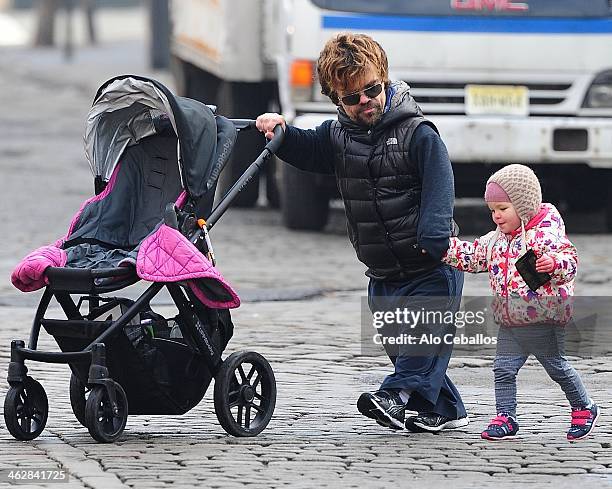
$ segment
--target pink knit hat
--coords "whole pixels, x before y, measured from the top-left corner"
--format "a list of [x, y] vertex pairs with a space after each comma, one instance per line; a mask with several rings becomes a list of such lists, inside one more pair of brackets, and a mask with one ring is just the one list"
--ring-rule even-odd
[[510, 202], [509, 196], [499, 184], [495, 182], [489, 182], [486, 186], [485, 194], [484, 198], [486, 203], [493, 202]]

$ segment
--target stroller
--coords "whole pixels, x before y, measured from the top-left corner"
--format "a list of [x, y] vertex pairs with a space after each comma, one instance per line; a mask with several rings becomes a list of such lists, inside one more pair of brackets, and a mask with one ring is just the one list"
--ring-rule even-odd
[[[27, 349], [23, 340], [12, 340], [8, 379], [10, 386], [4, 402], [4, 417], [8, 430], [17, 440], [34, 440], [44, 429], [48, 414], [48, 400], [42, 385], [27, 374], [26, 360], [67, 364], [71, 367], [70, 402], [76, 418], [98, 442], [113, 442], [121, 436], [129, 414], [180, 415], [199, 404], [214, 377], [214, 405], [217, 418], [226, 432], [235, 436], [256, 436], [267, 426], [275, 408], [276, 386], [273, 370], [263, 356], [252, 351], [235, 352], [223, 360], [221, 356], [234, 332], [229, 310], [239, 305], [239, 297], [216, 269], [209, 231], [244, 186], [280, 146], [284, 132], [278, 125], [274, 138], [211, 212], [217, 179], [231, 153], [238, 131], [254, 128], [254, 120], [230, 120], [215, 114], [215, 107], [174, 95], [158, 81], [128, 74], [111, 79], [99, 88], [86, 122], [85, 152], [94, 174], [95, 196], [86, 201], [72, 220], [67, 236], [26, 256], [12, 274], [13, 285], [26, 292], [45, 287], [33, 323]], [[152, 310], [150, 301], [166, 288], [179, 314], [169, 319]], [[152, 282], [136, 300], [109, 295], [142, 280]], [[37, 347], [41, 327], [54, 338], [62, 352], [39, 351]], [[54, 319], [45, 317], [52, 298], [59, 304], [67, 319]]]

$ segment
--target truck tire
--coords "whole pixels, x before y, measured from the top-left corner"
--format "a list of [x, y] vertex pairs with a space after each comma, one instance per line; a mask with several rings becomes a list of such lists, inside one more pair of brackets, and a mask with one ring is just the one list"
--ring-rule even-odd
[[299, 170], [289, 165], [282, 165], [281, 192], [282, 216], [284, 225], [291, 229], [321, 231], [328, 222], [329, 214], [329, 202], [330, 198], [328, 190], [317, 181], [317, 175]]

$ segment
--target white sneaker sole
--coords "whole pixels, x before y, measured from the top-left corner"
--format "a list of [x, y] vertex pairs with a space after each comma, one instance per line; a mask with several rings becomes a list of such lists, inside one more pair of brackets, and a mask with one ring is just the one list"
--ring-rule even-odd
[[488, 442], [497, 442], [495, 443], [504, 442], [510, 442], [514, 440], [521, 440], [521, 439], [520, 435], [516, 434], [514, 435], [505, 435], [507, 436], [497, 438], [495, 437], [486, 438], [481, 436], [481, 439]]
[[447, 421], [447, 422], [435, 427], [430, 426], [417, 422], [413, 422], [414, 426], [416, 426], [421, 429], [431, 432], [438, 432], [444, 430], [448, 430], [455, 429], [467, 426], [469, 423], [468, 417], [452, 420]]

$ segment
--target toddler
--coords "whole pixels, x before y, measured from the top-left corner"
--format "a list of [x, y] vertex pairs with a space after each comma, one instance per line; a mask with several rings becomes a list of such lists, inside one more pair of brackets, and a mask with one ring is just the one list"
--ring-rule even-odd
[[[497, 440], [516, 436], [519, 428], [516, 415], [516, 376], [530, 354], [534, 355], [552, 379], [560, 385], [571, 405], [571, 425], [566, 438], [572, 442], [584, 438], [594, 429], [600, 410], [589, 397], [579, 375], [563, 356], [563, 327], [570, 321], [572, 313], [571, 302], [577, 265], [577, 250], [566, 236], [563, 220], [553, 204], [543, 203], [539, 181], [533, 171], [525, 165], [511, 164], [492, 175], [486, 183], [485, 199], [497, 228], [471, 243], [453, 237], [443, 261], [459, 270], [475, 273], [487, 271], [494, 296], [493, 311], [496, 322], [500, 325], [494, 367], [495, 394], [497, 415], [481, 434], [482, 439]], [[531, 289], [527, 282], [534, 286], [531, 280], [526, 281], [516, 265], [518, 259], [525, 255], [528, 250], [533, 250], [537, 257], [532, 275], [542, 274], [540, 283], [546, 281], [535, 290]]]

